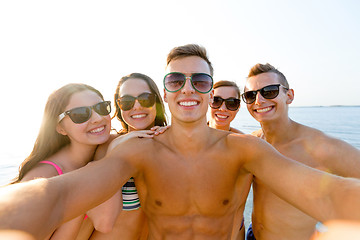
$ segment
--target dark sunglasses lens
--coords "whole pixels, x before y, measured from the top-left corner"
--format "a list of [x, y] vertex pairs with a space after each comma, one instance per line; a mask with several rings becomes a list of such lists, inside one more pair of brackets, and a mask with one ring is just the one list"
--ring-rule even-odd
[[77, 108], [70, 110], [69, 114], [68, 114], [71, 119], [73, 122], [78, 124], [86, 122], [91, 116], [91, 108], [89, 107], [81, 107]]
[[105, 102], [101, 102], [95, 105], [94, 104], [94, 108], [95, 112], [96, 112], [100, 115], [105, 116], [109, 114], [110, 114], [111, 110], [111, 106], [109, 101], [103, 101]]
[[210, 107], [214, 108], [215, 109], [220, 108], [223, 102], [223, 99], [221, 97], [215, 96], [214, 95], [213, 101], [214, 102], [210, 103]]
[[164, 79], [164, 86], [166, 90], [171, 92], [175, 92], [181, 89], [184, 84], [185, 80], [186, 80], [184, 75], [180, 73], [169, 73], [171, 74], [167, 74]]
[[267, 99], [272, 99], [277, 97], [279, 93], [279, 85], [269, 85], [271, 86], [267, 86], [260, 90], [260, 92], [263, 97]]
[[121, 97], [118, 101], [118, 106], [119, 106], [121, 110], [126, 111], [131, 110], [135, 103], [135, 98], [130, 96], [123, 96], [125, 97]]
[[155, 95], [151, 93], [142, 93], [142, 94], [137, 97], [139, 98], [137, 98], [142, 107], [144, 107], [148, 108], [153, 106], [155, 102]]
[[226, 99], [225, 102], [226, 106], [228, 110], [234, 111], [238, 109], [240, 105], [240, 99], [232, 98], [228, 98], [230, 99]]
[[212, 88], [213, 81], [211, 76], [207, 74], [201, 73], [196, 74], [192, 75], [192, 82], [194, 89], [201, 93], [208, 93]]
[[248, 91], [246, 92], [242, 95], [242, 96], [245, 103], [250, 104], [254, 102], [256, 98], [257, 92], [255, 91]]

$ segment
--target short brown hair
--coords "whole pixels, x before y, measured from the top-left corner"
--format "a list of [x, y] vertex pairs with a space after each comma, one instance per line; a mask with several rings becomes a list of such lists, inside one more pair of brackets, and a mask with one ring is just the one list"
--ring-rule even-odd
[[233, 87], [235, 90], [238, 96], [239, 99], [241, 95], [241, 94], [240, 90], [236, 83], [232, 81], [225, 80], [221, 80], [217, 82], [216, 82], [213, 87], [213, 89], [215, 89], [221, 87]]
[[261, 64], [259, 63], [252, 67], [248, 75], [248, 78], [264, 73], [271, 72], [276, 73], [281, 84], [285, 87], [289, 89], [289, 84], [286, 78], [282, 72], [281, 72], [273, 66], [268, 63], [264, 64]]
[[195, 44], [189, 44], [181, 46], [180, 46], [173, 48], [170, 52], [167, 57], [167, 62], [166, 66], [168, 66], [171, 61], [181, 58], [192, 56], [197, 56], [201, 58], [206, 61], [208, 65], [210, 70], [210, 73], [213, 77], [213, 71], [214, 71], [211, 63], [207, 55], [207, 52], [205, 48], [199, 45]]

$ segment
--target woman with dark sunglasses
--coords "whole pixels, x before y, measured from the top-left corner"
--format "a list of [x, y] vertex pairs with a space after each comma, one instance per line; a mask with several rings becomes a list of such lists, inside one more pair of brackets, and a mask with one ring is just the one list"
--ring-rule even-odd
[[[120, 141], [125, 138], [142, 137], [153, 137], [154, 131], [149, 130], [156, 126], [165, 126], [167, 125], [163, 101], [155, 82], [149, 77], [143, 74], [137, 73], [133, 73], [125, 76], [119, 81], [115, 94], [116, 111], [115, 115], [122, 125], [123, 129], [119, 134], [121, 136], [115, 141]], [[109, 200], [98, 207], [88, 212], [90, 218], [94, 219], [94, 223], [95, 229], [98, 228], [96, 221], [104, 226], [100, 226], [102, 231], [94, 231], [90, 239], [146, 239], [147, 235], [147, 225], [145, 215], [141, 209], [134, 180], [130, 179], [123, 187], [120, 191]], [[104, 145], [99, 148], [96, 155], [96, 160], [101, 158], [106, 154], [107, 146]], [[109, 217], [103, 215], [104, 211], [108, 212], [110, 208], [117, 217], [115, 223], [112, 222], [113, 215]], [[123, 204], [122, 210], [118, 215], [117, 204], [121, 203], [120, 198]], [[163, 132], [164, 128], [158, 132]], [[103, 225], [106, 221], [107, 226]]]
[[[230, 126], [231, 123], [234, 119], [239, 110], [240, 106], [240, 90], [235, 82], [224, 80], [222, 80], [215, 83], [213, 87], [214, 91], [214, 96], [213, 100], [210, 104], [210, 119], [208, 125], [213, 128], [222, 130], [229, 131], [240, 134], [244, 133], [237, 129]], [[245, 230], [243, 214], [241, 209], [239, 214], [236, 214], [234, 221], [234, 226], [233, 233], [234, 239], [244, 239], [245, 235]]]
[[213, 128], [218, 129], [229, 131], [236, 133], [244, 133], [239, 130], [230, 126], [230, 124], [233, 120], [238, 112], [240, 107], [240, 91], [238, 87], [235, 82], [223, 80], [215, 83], [213, 87], [214, 91], [214, 96], [213, 100], [210, 104], [210, 115], [209, 126]]
[[[20, 166], [19, 174], [13, 182], [14, 183], [26, 181], [38, 178], [48, 178], [75, 170], [86, 165], [92, 160], [98, 145], [107, 142], [110, 136], [111, 122], [110, 114], [111, 108], [110, 102], [104, 101], [102, 94], [97, 90], [90, 86], [83, 84], [68, 84], [57, 90], [49, 96], [45, 108], [41, 127], [33, 149], [31, 153]], [[77, 235], [85, 215], [82, 215], [74, 219], [61, 225], [49, 236], [45, 239], [75, 239]]]

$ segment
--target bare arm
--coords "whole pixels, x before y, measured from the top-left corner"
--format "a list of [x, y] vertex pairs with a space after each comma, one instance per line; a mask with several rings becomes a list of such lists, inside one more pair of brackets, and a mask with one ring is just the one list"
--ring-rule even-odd
[[118, 146], [105, 157], [104, 161], [97, 161], [92, 164], [71, 172], [58, 176], [52, 178], [35, 180], [24, 183], [15, 184], [1, 189], [0, 194], [0, 228], [5, 229], [18, 229], [30, 233], [38, 239], [44, 238], [63, 222], [67, 221], [96, 206], [109, 198], [132, 176], [136, 176], [137, 170], [131, 159], [135, 159], [139, 158], [134, 150], [138, 148], [138, 142], [134, 141], [130, 141], [126, 143], [126, 147]]
[[[360, 200], [360, 181], [353, 179], [347, 179], [339, 177], [311, 168], [285, 157], [276, 151], [272, 146], [261, 140], [252, 138], [246, 145], [247, 150], [246, 155], [249, 160], [245, 163], [244, 167], [267, 185], [277, 195], [308, 214], [321, 221], [333, 219], [339, 219], [360, 220], [360, 206], [353, 203]], [[352, 208], [345, 206], [344, 199], [350, 204], [351, 203]]]
[[[117, 217], [119, 213], [122, 209], [122, 198], [121, 187], [119, 192], [118, 190], [115, 195], [103, 203], [92, 209], [87, 212], [87, 214], [92, 221], [95, 229], [100, 232], [107, 233], [111, 231], [116, 221]], [[137, 138], [152, 138], [155, 131], [149, 130], [143, 130], [141, 131], [134, 131], [118, 137], [114, 139], [111, 143], [111, 149], [117, 145], [130, 139]], [[105, 153], [104, 149], [99, 149], [100, 151], [97, 151], [94, 161], [98, 159], [98, 158], [102, 158]], [[104, 147], [108, 148], [108, 144]], [[98, 152], [101, 154], [99, 156]]]
[[329, 137], [325, 137], [321, 143], [317, 144], [317, 148], [316, 153], [318, 158], [322, 160], [322, 162], [327, 169], [332, 173], [340, 176], [360, 178], [360, 150], [343, 141], [333, 138]]

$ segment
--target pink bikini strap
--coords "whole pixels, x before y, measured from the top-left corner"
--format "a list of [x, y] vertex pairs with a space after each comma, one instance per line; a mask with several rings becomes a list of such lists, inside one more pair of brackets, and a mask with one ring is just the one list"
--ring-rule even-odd
[[60, 167], [56, 164], [50, 161], [41, 161], [38, 163], [44, 163], [49, 164], [55, 167], [59, 175], [62, 175], [63, 173]]

